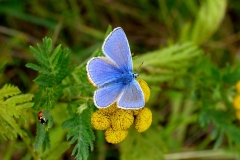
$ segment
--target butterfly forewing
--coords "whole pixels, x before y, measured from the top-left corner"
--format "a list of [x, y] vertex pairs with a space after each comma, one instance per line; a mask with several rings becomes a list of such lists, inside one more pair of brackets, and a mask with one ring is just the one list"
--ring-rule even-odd
[[106, 39], [103, 45], [102, 49], [104, 54], [115, 62], [120, 68], [124, 72], [131, 73], [132, 71], [132, 61], [130, 49], [127, 38], [122, 28], [118, 27], [112, 31]]
[[108, 58], [104, 57], [97, 57], [95, 58], [91, 58], [93, 59], [89, 60], [87, 66], [88, 76], [91, 82], [95, 86], [100, 87], [104, 86], [104, 85], [116, 80], [117, 78], [118, 80], [121, 76], [121, 71], [118, 67], [117, 69], [117, 65]]

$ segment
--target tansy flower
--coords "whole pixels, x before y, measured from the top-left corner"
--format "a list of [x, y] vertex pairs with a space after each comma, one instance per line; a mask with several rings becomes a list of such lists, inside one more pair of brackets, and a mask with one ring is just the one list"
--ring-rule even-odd
[[240, 111], [238, 109], [236, 112], [236, 116], [239, 121], [240, 119]]
[[120, 143], [121, 141], [125, 139], [128, 133], [128, 130], [114, 130], [114, 129], [110, 127], [111, 128], [108, 128], [105, 132], [105, 137], [107, 142], [114, 144]]
[[132, 110], [134, 116], [138, 115], [139, 113], [143, 108], [139, 109]]
[[111, 124], [113, 129], [116, 130], [125, 130], [129, 128], [133, 123], [134, 119], [133, 114], [131, 111], [131, 110], [118, 109], [111, 117]]
[[240, 95], [238, 95], [234, 97], [233, 101], [233, 105], [236, 110], [240, 110]]
[[[116, 102], [106, 108], [100, 109], [94, 113], [93, 114], [91, 118], [91, 123], [95, 129], [100, 130], [106, 130], [105, 133], [105, 137], [107, 142], [115, 144], [120, 142], [125, 139], [128, 133], [128, 130], [133, 123], [134, 123], [135, 127], [138, 132], [143, 132], [147, 130], [150, 126], [152, 122], [152, 115], [151, 111], [147, 108], [134, 109], [130, 110], [122, 109], [117, 107], [117, 103]], [[144, 80], [140, 79], [136, 79], [140, 86], [142, 90], [144, 95], [145, 103], [147, 103], [150, 97], [150, 90], [147, 84]]]
[[110, 117], [104, 114], [105, 113], [100, 110], [99, 110], [95, 112], [94, 112], [91, 117], [91, 123], [94, 128], [98, 130], [105, 130], [110, 127]]
[[135, 129], [139, 132], [143, 132], [147, 130], [150, 126], [152, 122], [152, 115], [151, 111], [147, 108], [146, 107], [142, 109], [136, 117], [134, 124], [135, 125]]
[[240, 121], [240, 81], [238, 81], [235, 86], [238, 93], [234, 98], [233, 101], [233, 105], [236, 110], [236, 114], [235, 112], [237, 119], [239, 119]]
[[240, 81], [238, 81], [235, 86], [238, 93], [239, 95], [240, 93]]
[[140, 86], [144, 94], [145, 102], [146, 103], [147, 103], [150, 97], [150, 89], [148, 85], [144, 80], [138, 78], [136, 79]]
[[117, 105], [118, 104], [114, 103], [113, 104], [106, 108], [98, 109], [101, 110], [104, 114], [108, 115], [111, 115], [118, 110]]

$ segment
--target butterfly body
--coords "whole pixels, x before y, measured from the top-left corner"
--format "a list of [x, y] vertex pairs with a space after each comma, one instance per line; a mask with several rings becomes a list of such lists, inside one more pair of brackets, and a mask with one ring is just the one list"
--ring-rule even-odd
[[102, 47], [103, 52], [106, 57], [95, 57], [89, 60], [86, 67], [89, 79], [92, 84], [98, 88], [94, 93], [94, 101], [95, 105], [99, 108], [105, 108], [116, 102], [119, 108], [130, 109], [136, 109], [144, 107], [144, 98], [143, 93], [138, 82], [134, 79], [139, 75], [132, 72], [132, 61], [131, 54], [128, 42], [125, 34], [122, 28], [118, 27], [111, 32], [106, 39]]

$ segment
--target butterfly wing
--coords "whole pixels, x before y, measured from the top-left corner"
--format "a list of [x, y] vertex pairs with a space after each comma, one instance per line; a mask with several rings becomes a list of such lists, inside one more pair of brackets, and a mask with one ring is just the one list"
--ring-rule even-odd
[[111, 32], [105, 40], [105, 41], [102, 47], [103, 52], [105, 55], [106, 56], [113, 60], [119, 67], [119, 68], [128, 73], [131, 72], [132, 72], [132, 59], [129, 44], [126, 36], [122, 28], [120, 27], [118, 27]]
[[97, 58], [93, 58], [88, 61], [86, 68], [89, 80], [95, 86], [100, 87], [105, 85], [103, 84], [107, 84], [115, 80], [121, 76], [121, 72], [120, 70], [115, 63], [108, 58], [106, 57], [95, 57]]
[[138, 109], [144, 107], [145, 102], [143, 92], [138, 82], [134, 79], [128, 86], [126, 86], [120, 98], [119, 97], [118, 105], [120, 108], [127, 109]]
[[105, 108], [109, 106], [118, 100], [120, 96], [122, 93], [124, 86], [123, 88], [123, 84], [119, 83], [115, 83], [114, 85], [109, 85], [105, 87], [101, 88], [100, 88], [94, 92], [94, 103], [96, 107], [101, 108]]

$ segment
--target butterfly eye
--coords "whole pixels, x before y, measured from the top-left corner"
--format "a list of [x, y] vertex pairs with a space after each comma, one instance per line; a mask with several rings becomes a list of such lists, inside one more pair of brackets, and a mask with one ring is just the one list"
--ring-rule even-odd
[[139, 75], [140, 74], [134, 73], [133, 74], [133, 78], [137, 78]]

